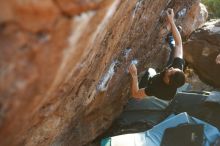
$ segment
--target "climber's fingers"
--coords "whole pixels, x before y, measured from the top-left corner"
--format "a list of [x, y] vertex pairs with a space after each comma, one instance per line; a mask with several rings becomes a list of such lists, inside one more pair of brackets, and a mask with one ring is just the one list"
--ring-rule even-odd
[[172, 14], [173, 10], [174, 9], [168, 8], [167, 12], [169, 13], [167, 14]]
[[132, 63], [129, 67], [129, 71], [132, 76], [135, 75], [137, 75], [137, 69], [135, 65], [133, 64]]
[[173, 9], [169, 8], [168, 8], [166, 12], [168, 19], [170, 20], [174, 18], [174, 14]]

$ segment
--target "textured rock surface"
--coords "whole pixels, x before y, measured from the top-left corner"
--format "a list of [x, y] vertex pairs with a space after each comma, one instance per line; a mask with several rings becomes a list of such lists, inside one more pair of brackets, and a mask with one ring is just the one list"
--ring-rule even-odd
[[0, 7], [2, 11], [0, 15], [0, 146], [26, 145], [30, 146], [41, 145], [72, 145], [76, 146], [85, 145], [101, 134], [110, 126], [112, 122], [120, 113], [129, 96], [129, 76], [126, 72], [128, 64], [134, 59], [139, 60], [138, 70], [141, 71], [147, 66], [158, 68], [162, 68], [166, 63], [168, 50], [166, 48], [165, 38], [167, 33], [165, 27], [165, 22], [163, 13], [166, 8], [173, 7], [176, 13], [187, 7], [185, 14], [178, 18], [177, 23], [181, 24], [185, 23], [183, 18], [188, 14], [190, 7], [198, 2], [197, 0], [176, 1], [172, 0], [150, 0], [126, 1], [112, 0], [76, 1], [46, 0], [42, 1], [20, 0], [10, 0], [8, 1], [0, 0]]
[[188, 68], [187, 66], [187, 70], [186, 68], [185, 72], [187, 79], [187, 83], [191, 84], [190, 85], [190, 90], [197, 91], [212, 91], [217, 90], [217, 89], [209, 85], [208, 85], [199, 79], [198, 75], [196, 74], [192, 68]]
[[23, 29], [27, 29], [28, 31], [37, 32], [43, 30], [48, 30], [53, 29], [53, 27], [58, 20], [60, 15], [60, 11], [58, 7], [54, 4], [53, 0], [36, 1], [30, 0], [10, 0], [6, 1], [2, 0], [0, 2], [0, 8], [2, 11], [0, 15], [0, 23], [4, 22], [5, 23], [9, 22], [18, 23]]
[[[201, 27], [206, 21], [208, 17], [208, 13], [206, 8], [202, 3], [196, 2], [198, 3], [193, 4], [191, 8], [189, 9], [187, 14], [185, 15], [187, 16], [182, 18], [183, 20], [184, 18], [182, 25], [181, 25], [183, 29], [183, 32], [184, 36], [188, 37], [191, 33], [193, 31], [199, 27]], [[182, 10], [178, 12], [176, 17], [180, 17], [181, 20], [181, 18], [182, 16], [187, 9], [182, 9]]]
[[198, 74], [200, 78], [211, 85], [219, 88], [220, 86], [220, 80], [219, 76], [220, 72], [220, 65], [215, 62], [216, 57], [220, 52], [220, 20], [212, 20], [211, 22], [207, 22], [203, 27], [197, 30], [191, 35], [190, 40], [185, 43], [184, 46], [184, 51], [185, 57], [187, 61], [195, 70]]
[[85, 11], [86, 9], [86, 11], [90, 10], [94, 10], [101, 9], [99, 8], [106, 6], [104, 5], [108, 5], [110, 1], [106, 0], [108, 1], [98, 0], [55, 0], [63, 12], [69, 15], [72, 15], [79, 14]]

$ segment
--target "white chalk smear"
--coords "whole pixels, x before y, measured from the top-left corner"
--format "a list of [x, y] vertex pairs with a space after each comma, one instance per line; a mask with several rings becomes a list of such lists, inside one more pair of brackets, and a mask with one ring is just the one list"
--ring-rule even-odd
[[141, 7], [143, 0], [138, 0], [138, 2], [136, 4], [135, 8], [133, 12], [132, 18], [134, 18], [137, 12], [138, 11], [142, 8]]
[[160, 14], [161, 17], [164, 17], [166, 14], [164, 10], [162, 10]]
[[138, 64], [138, 60], [136, 59], [135, 59], [131, 61], [131, 64], [137, 65]]
[[132, 50], [131, 48], [126, 48], [123, 53], [125, 58], [126, 58], [127, 61], [129, 55]]
[[186, 14], [187, 10], [188, 9], [184, 8], [178, 12], [178, 17], [184, 17]]
[[108, 86], [109, 83], [113, 76], [115, 72], [115, 65], [119, 62], [117, 61], [118, 60], [114, 61], [113, 62], [110, 66], [107, 72], [100, 81], [97, 87], [97, 90], [102, 91], [102, 92], [107, 90]]
[[[137, 65], [139, 61], [137, 59], [133, 59], [129, 65], [130, 66], [132, 64]], [[130, 67], [127, 67], [125, 71], [127, 73], [129, 73], [129, 69], [128, 68]]]

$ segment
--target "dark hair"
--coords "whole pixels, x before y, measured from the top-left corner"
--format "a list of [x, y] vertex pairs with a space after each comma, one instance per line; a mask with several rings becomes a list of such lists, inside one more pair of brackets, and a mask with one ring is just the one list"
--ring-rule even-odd
[[177, 88], [182, 86], [183, 85], [184, 85], [186, 78], [185, 80], [185, 76], [183, 72], [182, 71], [178, 71], [174, 73], [170, 78], [170, 85], [176, 87]]

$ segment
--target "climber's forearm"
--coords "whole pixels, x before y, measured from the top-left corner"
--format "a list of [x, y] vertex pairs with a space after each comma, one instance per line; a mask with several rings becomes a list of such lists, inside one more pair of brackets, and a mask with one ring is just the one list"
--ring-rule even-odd
[[178, 45], [182, 45], [182, 41], [181, 36], [175, 24], [174, 20], [170, 22], [171, 26], [172, 35], [173, 35], [175, 41], [175, 45], [180, 46]]
[[132, 79], [131, 84], [131, 92], [133, 97], [137, 99], [141, 99], [146, 96], [144, 89], [145, 88], [139, 89], [138, 84], [138, 80], [137, 75], [133, 75], [131, 81]]
[[172, 57], [177, 58], [175, 57], [183, 58], [183, 52], [182, 41], [181, 36], [175, 24], [174, 19], [174, 14], [173, 9], [168, 8], [168, 10], [166, 12], [168, 20], [171, 26], [171, 28], [172, 34], [174, 38], [175, 44], [174, 56]]
[[183, 57], [183, 52], [182, 41], [181, 36], [173, 20], [171, 21], [170, 21], [172, 33], [173, 37], [174, 37], [175, 45], [174, 57], [184, 58]]

